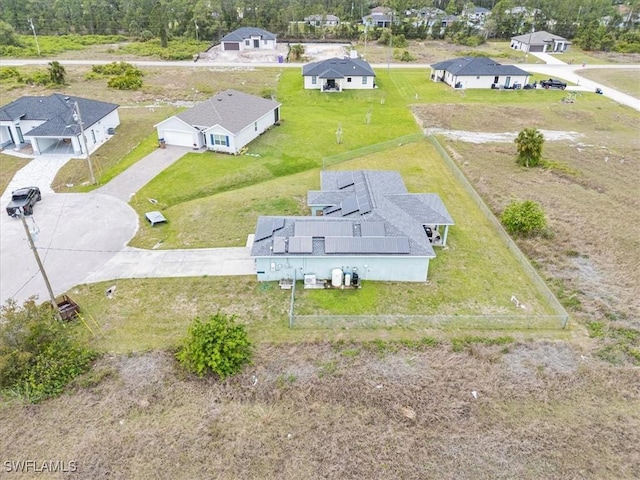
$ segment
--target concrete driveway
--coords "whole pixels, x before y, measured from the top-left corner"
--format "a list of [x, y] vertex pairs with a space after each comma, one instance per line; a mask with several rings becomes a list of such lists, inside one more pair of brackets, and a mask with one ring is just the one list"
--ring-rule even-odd
[[[36, 157], [17, 173], [0, 199], [3, 209], [9, 201], [11, 191], [23, 186], [37, 185], [43, 193], [41, 202], [36, 205], [33, 215], [25, 218], [55, 295], [63, 293], [76, 285], [121, 278], [172, 277], [189, 276], [246, 275], [255, 274], [254, 263], [249, 256], [249, 247], [235, 248], [149, 251], [126, 246], [138, 229], [140, 217], [127, 203], [131, 196], [163, 170], [183, 156], [190, 149], [177, 147], [156, 150], [104, 186], [89, 193], [55, 194], [50, 186], [59, 168], [69, 161], [69, 157]], [[0, 218], [0, 303], [12, 298], [20, 302], [35, 294], [42, 300], [48, 299], [48, 293], [32, 252], [21, 220], [10, 217], [3, 211]]]

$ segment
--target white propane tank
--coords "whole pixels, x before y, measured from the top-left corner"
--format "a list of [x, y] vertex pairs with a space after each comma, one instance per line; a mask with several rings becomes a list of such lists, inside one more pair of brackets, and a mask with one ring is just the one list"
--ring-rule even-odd
[[351, 275], [350, 273], [346, 273], [344, 279], [345, 286], [349, 287], [351, 284]]
[[332, 271], [332, 279], [331, 281], [332, 287], [338, 287], [342, 286], [342, 282], [343, 274], [342, 270], [339, 268], [334, 268]]

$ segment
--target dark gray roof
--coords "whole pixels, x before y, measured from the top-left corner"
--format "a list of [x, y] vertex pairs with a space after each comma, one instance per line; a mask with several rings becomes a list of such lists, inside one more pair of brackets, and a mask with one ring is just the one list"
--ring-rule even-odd
[[538, 31], [530, 33], [511, 37], [511, 39], [522, 42], [526, 44], [533, 45], [540, 45], [549, 44], [556, 40], [563, 41], [566, 43], [570, 43], [563, 37], [544, 31]]
[[[345, 76], [375, 76], [373, 69], [367, 62], [361, 59], [343, 58], [332, 58], [329, 59], [304, 65], [302, 73], [303, 76], [318, 76], [321, 78], [341, 78]], [[327, 76], [329, 71], [338, 76]]]
[[431, 69], [446, 71], [456, 76], [480, 76], [503, 75], [529, 75], [529, 73], [513, 65], [502, 65], [491, 59], [486, 57], [461, 57], [448, 60], [431, 65]]
[[118, 108], [117, 104], [70, 96], [56, 93], [47, 97], [31, 96], [25, 96], [0, 108], [0, 119], [5, 121], [28, 120], [43, 121], [44, 123], [28, 132], [24, 132], [25, 136], [51, 136], [56, 137], [77, 135], [80, 131], [80, 127], [73, 118], [74, 108], [74, 102], [77, 102], [85, 128], [89, 127], [103, 118], [114, 110]]
[[180, 113], [175, 116], [195, 128], [206, 129], [218, 125], [235, 134], [281, 105], [277, 102], [234, 90], [226, 90], [186, 111]]
[[[323, 217], [262, 217], [258, 219], [251, 255], [256, 257], [298, 254], [303, 255], [400, 255], [436, 257], [425, 232], [424, 225], [453, 225], [454, 222], [437, 194], [409, 194], [399, 173], [392, 171], [322, 171], [321, 176], [321, 191], [309, 191], [308, 196], [309, 205], [326, 206]], [[306, 246], [312, 237], [312, 252], [302, 252], [296, 242], [293, 250], [287, 246], [293, 237], [305, 238]], [[284, 219], [284, 228], [273, 230], [274, 221]], [[350, 206], [344, 209], [347, 202]]]
[[265, 30], [260, 28], [254, 27], [241, 27], [226, 35], [222, 38], [221, 42], [239, 42], [249, 38], [258, 36], [265, 40], [276, 40], [276, 35]]

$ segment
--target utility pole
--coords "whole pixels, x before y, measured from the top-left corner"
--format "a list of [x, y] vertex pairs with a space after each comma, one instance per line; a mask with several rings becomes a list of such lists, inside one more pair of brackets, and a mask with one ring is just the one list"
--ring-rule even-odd
[[37, 37], [35, 27], [31, 18], [29, 20], [30, 26], [33, 32], [34, 37], [37, 49], [38, 56], [41, 56], [41, 54]]
[[97, 183], [95, 177], [92, 164], [84, 130], [84, 127], [80, 112], [79, 106], [77, 101], [75, 101], [74, 106], [74, 120], [78, 123], [80, 127], [83, 146], [87, 157], [87, 161], [90, 173], [91, 179], [92, 184], [95, 185]]
[[32, 250], [48, 291], [50, 297], [50, 301], [53, 308], [56, 313], [56, 317], [61, 321], [61, 318], [59, 310], [51, 285], [47, 276], [33, 240], [32, 236], [25, 219], [24, 210], [21, 206], [19, 209], [19, 216], [22, 222], [31, 250]]
[[199, 41], [199, 27], [196, 19], [194, 19], [195, 31], [196, 37], [196, 41]]

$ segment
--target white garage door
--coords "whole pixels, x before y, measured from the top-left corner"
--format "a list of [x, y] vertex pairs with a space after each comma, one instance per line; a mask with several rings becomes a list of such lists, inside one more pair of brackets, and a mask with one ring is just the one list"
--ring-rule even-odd
[[169, 145], [184, 146], [189, 147], [193, 146], [194, 140], [194, 135], [190, 132], [179, 131], [171, 130], [165, 130], [164, 135], [165, 143]]

